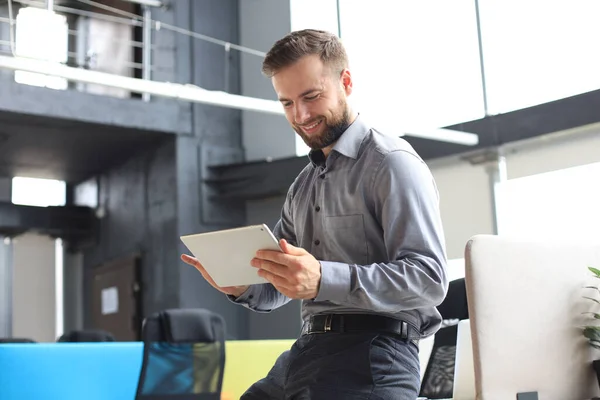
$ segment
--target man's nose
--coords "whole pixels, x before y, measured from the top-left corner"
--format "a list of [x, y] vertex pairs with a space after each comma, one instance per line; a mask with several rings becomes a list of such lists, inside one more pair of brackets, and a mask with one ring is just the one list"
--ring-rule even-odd
[[307, 123], [310, 119], [310, 114], [308, 111], [307, 107], [301, 104], [295, 106], [294, 115], [294, 119], [296, 123], [297, 124], [301, 125]]

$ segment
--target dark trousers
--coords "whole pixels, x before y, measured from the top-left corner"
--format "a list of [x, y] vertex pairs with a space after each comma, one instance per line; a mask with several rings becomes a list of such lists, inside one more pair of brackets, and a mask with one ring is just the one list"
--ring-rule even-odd
[[420, 366], [418, 356], [418, 347], [393, 335], [386, 335], [374, 333], [322, 333], [301, 336], [294, 344], [290, 350], [283, 353], [265, 378], [255, 383], [242, 395], [241, 400], [331, 400], [339, 399], [402, 400], [416, 400], [420, 385]]

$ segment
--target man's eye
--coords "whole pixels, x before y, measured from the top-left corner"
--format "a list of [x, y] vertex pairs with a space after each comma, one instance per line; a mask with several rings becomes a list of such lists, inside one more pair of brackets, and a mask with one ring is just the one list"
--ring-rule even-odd
[[305, 97], [305, 99], [311, 101], [309, 100], [314, 100], [318, 98], [319, 96], [319, 94], [315, 94], [317, 95], [309, 96]]

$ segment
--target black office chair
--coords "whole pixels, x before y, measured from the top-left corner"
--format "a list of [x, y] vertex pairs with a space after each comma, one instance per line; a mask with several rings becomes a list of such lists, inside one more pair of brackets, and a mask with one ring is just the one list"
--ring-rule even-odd
[[444, 323], [435, 336], [431, 355], [421, 383], [421, 387], [420, 396], [430, 399], [447, 399], [453, 397], [454, 372], [456, 355], [456, 348], [458, 328], [458, 321], [469, 318], [468, 311], [466, 289], [464, 277], [450, 282], [447, 295], [443, 302], [438, 306], [438, 310], [442, 316]]
[[115, 337], [111, 333], [103, 330], [74, 330], [63, 334], [60, 336], [57, 342], [115, 342]]
[[170, 399], [193, 400], [219, 400], [221, 396], [225, 359], [225, 325], [222, 317], [207, 310], [199, 309], [172, 309], [155, 314], [145, 320], [142, 331], [144, 346], [143, 361], [135, 400], [165, 400]]
[[34, 340], [29, 338], [0, 338], [0, 344], [20, 343], [38, 343]]

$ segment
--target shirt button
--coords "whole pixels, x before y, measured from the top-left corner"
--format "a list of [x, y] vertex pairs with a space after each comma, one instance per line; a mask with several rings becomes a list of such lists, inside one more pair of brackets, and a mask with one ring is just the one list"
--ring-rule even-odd
[[253, 299], [254, 296], [253, 295], [249, 295], [248, 297], [249, 299]]
[[320, 243], [320, 239], [319, 241], [318, 239], [314, 241], [314, 244], [318, 246]]
[[320, 206], [316, 206], [315, 209], [316, 212], [319, 212], [321, 210]]

